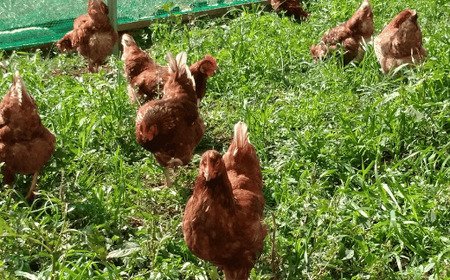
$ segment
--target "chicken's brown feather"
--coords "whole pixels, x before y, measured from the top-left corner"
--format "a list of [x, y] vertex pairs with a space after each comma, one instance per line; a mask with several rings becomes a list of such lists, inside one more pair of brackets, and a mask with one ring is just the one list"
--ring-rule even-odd
[[[143, 50], [139, 48], [133, 38], [128, 34], [124, 34], [122, 38], [122, 43], [124, 51], [121, 59], [125, 62], [124, 67], [124, 74], [130, 84], [129, 95], [131, 103], [137, 99], [143, 103], [154, 99], [158, 96], [163, 95], [163, 89], [165, 84], [169, 79], [168, 67], [157, 64], [149, 54]], [[206, 84], [207, 78], [213, 74], [218, 69], [217, 62], [211, 55], [205, 55], [205, 58], [191, 65], [189, 69], [194, 79], [195, 89], [197, 96], [198, 102], [204, 97], [206, 90]]]
[[[150, 101], [141, 106], [138, 111], [136, 119], [136, 139], [141, 146], [153, 153], [158, 163], [164, 167], [171, 167], [171, 163], [172, 159], [177, 159], [183, 164], [187, 164], [191, 159], [195, 148], [201, 140], [205, 131], [205, 127], [203, 121], [200, 117], [196, 101], [195, 92], [191, 81], [187, 76], [187, 71], [185, 76], [178, 76], [178, 70], [169, 74], [168, 82], [164, 85], [164, 90], [167, 94], [163, 99]], [[148, 130], [152, 134], [148, 136], [144, 135]]]
[[309, 17], [309, 13], [306, 12], [300, 5], [300, 1], [298, 0], [271, 0], [271, 5], [274, 10], [279, 11], [285, 11], [286, 15], [289, 16], [293, 16], [298, 20], [304, 19], [308, 17]]
[[55, 146], [55, 137], [49, 130], [44, 127], [38, 114], [36, 102], [29, 94], [19, 74], [16, 73], [13, 84], [8, 92], [3, 98], [0, 104], [2, 124], [0, 128], [0, 161], [5, 162], [2, 171], [4, 178], [4, 182], [9, 184], [13, 182], [15, 174], [18, 173], [27, 175], [37, 173], [50, 158], [54, 152]]
[[382, 69], [385, 74], [389, 72], [390, 70], [403, 64], [410, 64], [422, 62], [426, 56], [426, 52], [422, 44], [422, 34], [419, 26], [417, 22], [418, 17], [416, 11], [408, 8], [397, 15], [383, 30], [374, 40], [374, 45], [375, 53], [382, 67]]
[[223, 270], [227, 279], [248, 279], [250, 271], [254, 264], [257, 252], [262, 250], [265, 237], [267, 233], [266, 227], [262, 224], [264, 204], [264, 198], [262, 192], [262, 176], [257, 156], [253, 146], [248, 141], [246, 125], [239, 122], [235, 127], [235, 136], [227, 152], [223, 157], [216, 151], [208, 151], [203, 154], [200, 163], [199, 174], [196, 181], [193, 194], [187, 203], [183, 219], [183, 231], [186, 242], [190, 250], [199, 257], [213, 263]]
[[374, 29], [372, 9], [368, 0], [364, 0], [360, 7], [352, 16], [349, 20], [342, 24], [327, 31], [323, 36], [318, 45], [311, 45], [310, 50], [314, 60], [322, 58], [329, 54], [328, 50], [338, 50], [341, 45], [344, 51], [344, 64], [348, 63], [356, 58], [360, 59], [364, 51], [360, 44], [364, 41], [368, 42], [373, 34]]
[[113, 47], [118, 39], [118, 34], [113, 28], [107, 16], [108, 12], [107, 6], [100, 0], [88, 0], [88, 14], [81, 15], [74, 20], [73, 30], [67, 33], [61, 40], [57, 41], [57, 45], [60, 51], [69, 51], [73, 49], [76, 49], [78, 53], [88, 59], [88, 63], [89, 71], [93, 72], [97, 72], [100, 65], [112, 51]]

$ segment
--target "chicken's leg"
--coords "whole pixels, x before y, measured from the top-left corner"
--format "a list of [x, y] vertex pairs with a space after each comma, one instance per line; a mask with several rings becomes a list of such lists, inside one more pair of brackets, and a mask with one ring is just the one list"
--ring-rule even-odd
[[172, 159], [168, 161], [166, 168], [165, 166], [165, 171], [167, 186], [170, 187], [173, 185], [174, 181], [173, 182], [170, 178], [169, 172], [169, 168], [173, 168], [176, 170], [177, 167], [183, 164], [183, 163], [180, 159], [176, 158], [172, 158]]
[[99, 67], [99, 63], [98, 63], [94, 61], [89, 60], [88, 63], [88, 68], [89, 72], [94, 73], [98, 73]]
[[26, 197], [24, 198], [28, 201], [31, 201], [35, 199], [36, 195], [35, 189], [36, 191], [37, 187], [36, 186], [37, 182], [38, 172], [35, 172], [33, 176], [32, 184], [31, 185], [28, 192]]
[[173, 181], [170, 179], [169, 168], [167, 167], [166, 166], [165, 171], [166, 181], [167, 187], [171, 187], [173, 185]]
[[7, 167], [5, 164], [2, 168], [3, 180], [3, 184], [11, 185], [14, 181], [15, 177], [15, 172]]

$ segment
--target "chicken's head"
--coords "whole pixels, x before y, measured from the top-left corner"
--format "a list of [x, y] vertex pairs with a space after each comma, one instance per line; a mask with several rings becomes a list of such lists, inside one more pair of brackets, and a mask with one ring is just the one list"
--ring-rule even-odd
[[214, 150], [207, 150], [202, 156], [200, 163], [199, 172], [199, 176], [204, 176], [205, 180], [208, 182], [221, 176], [226, 170], [224, 162], [220, 153]]
[[107, 5], [101, 0], [90, 0], [88, 3], [88, 10], [89, 14], [95, 13], [93, 14], [100, 13], [106, 15], [108, 15], [109, 11], [109, 9]]
[[56, 43], [58, 48], [61, 52], [64, 51], [69, 51], [73, 49], [71, 38], [72, 34], [72, 30], [71, 32], [67, 33], [62, 39], [57, 41]]
[[314, 60], [318, 60], [324, 57], [327, 53], [327, 47], [322, 43], [321, 43], [317, 45], [311, 45], [310, 50], [311, 53]]
[[152, 141], [154, 137], [158, 134], [158, 129], [156, 125], [157, 124], [155, 124], [148, 126], [144, 123], [140, 123], [142, 124], [139, 127], [139, 135], [142, 139], [144, 142], [151, 141]]
[[207, 75], [208, 77], [213, 75], [215, 71], [219, 69], [216, 59], [212, 56], [208, 54], [204, 56], [206, 57], [202, 60], [200, 67], [200, 72], [201, 72]]

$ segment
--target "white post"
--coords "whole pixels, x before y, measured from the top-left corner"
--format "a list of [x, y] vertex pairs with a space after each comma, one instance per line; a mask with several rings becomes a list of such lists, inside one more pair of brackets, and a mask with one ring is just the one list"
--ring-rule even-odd
[[[118, 28], [117, 19], [117, 0], [107, 0], [107, 4], [109, 9], [109, 13], [108, 16], [111, 23], [115, 31], [117, 32]], [[118, 43], [116, 43], [113, 49], [113, 54], [117, 56], [119, 55], [119, 52]]]

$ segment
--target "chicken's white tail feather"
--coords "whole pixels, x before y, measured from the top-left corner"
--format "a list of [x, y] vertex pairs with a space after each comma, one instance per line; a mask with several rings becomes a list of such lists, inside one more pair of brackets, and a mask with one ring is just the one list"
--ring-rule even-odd
[[367, 9], [368, 11], [372, 11], [372, 8], [369, 1], [368, 0], [364, 0], [361, 5], [359, 9], [359, 10], [363, 10]]
[[172, 53], [168, 51], [167, 55], [167, 59], [169, 67], [169, 72], [172, 73], [177, 72], [179, 77], [184, 74], [186, 73], [188, 79], [192, 80], [192, 84], [195, 91], [196, 87], [195, 81], [187, 65], [187, 56], [186, 52], [181, 52], [177, 54], [176, 59], [174, 59]]
[[171, 52], [168, 52], [166, 56], [167, 62], [168, 60], [169, 72], [174, 73], [177, 69], [177, 63], [175, 59], [174, 60], [173, 56]]
[[180, 67], [184, 67], [186, 65], [187, 61], [187, 53], [185, 52], [181, 52], [177, 54], [176, 58], [176, 62], [179, 68]]
[[371, 6], [369, 0], [364, 0], [361, 5], [360, 7], [362, 8], [366, 6], [370, 6], [369, 7]]
[[234, 142], [236, 142], [236, 149], [240, 149], [244, 147], [248, 142], [249, 144], [248, 135], [248, 126], [243, 122], [239, 121], [234, 127]]
[[11, 97], [17, 98], [20, 106], [22, 103], [23, 93], [24, 89], [24, 85], [21, 77], [19, 71], [16, 71], [15, 74], [14, 81], [15, 89], [12, 93], [12, 95]]
[[129, 34], [123, 34], [122, 37], [121, 44], [125, 47], [129, 46], [128, 45], [128, 43], [132, 43], [136, 44], [134, 38]]
[[191, 71], [190, 73], [189, 67], [187, 64], [187, 53], [185, 52], [181, 52], [177, 54], [176, 58], [177, 64], [179, 69], [186, 69], [182, 71], [185, 72], [186, 72], [188, 80], [189, 79], [191, 79], [194, 88], [194, 90], [196, 86], [195, 81], [193, 77]]

